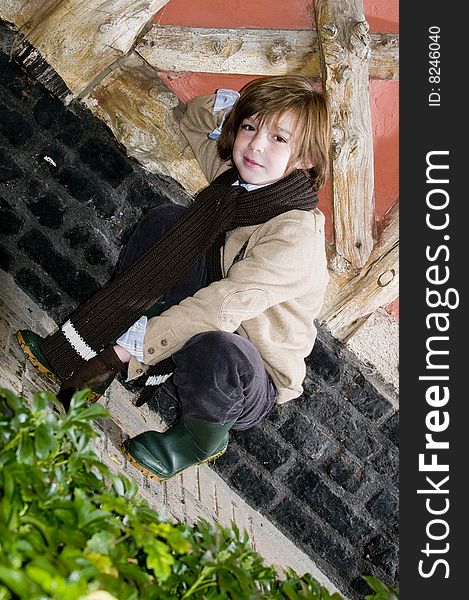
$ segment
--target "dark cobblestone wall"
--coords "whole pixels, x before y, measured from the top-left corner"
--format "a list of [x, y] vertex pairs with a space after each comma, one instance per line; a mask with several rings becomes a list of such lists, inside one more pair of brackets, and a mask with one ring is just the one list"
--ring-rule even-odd
[[12, 273], [17, 283], [58, 321], [63, 321], [73, 308], [96, 290], [112, 273], [122, 244], [144, 210], [168, 200], [187, 203], [189, 199], [177, 182], [156, 176], [146, 171], [135, 161], [127, 157], [107, 127], [77, 101], [66, 107], [31, 76], [9, 60], [8, 41], [13, 39], [13, 32], [2, 27], [0, 70], [0, 267]]
[[[321, 332], [309, 360], [303, 397], [274, 410], [262, 424], [244, 433], [234, 433], [227, 453], [214, 464], [217, 471], [252, 505], [270, 519], [321, 567], [324, 572], [350, 597], [360, 597], [366, 586], [359, 576], [370, 573], [394, 585], [397, 580], [398, 544], [398, 418], [392, 393], [325, 332]], [[12, 274], [18, 284], [59, 323], [111, 275], [122, 243], [144, 210], [166, 200], [187, 201], [178, 184], [148, 173], [126, 155], [106, 127], [77, 102], [66, 107], [7, 56], [12, 32], [0, 27], [0, 164], [0, 266]], [[169, 422], [176, 417], [176, 407], [161, 393], [150, 404]]]

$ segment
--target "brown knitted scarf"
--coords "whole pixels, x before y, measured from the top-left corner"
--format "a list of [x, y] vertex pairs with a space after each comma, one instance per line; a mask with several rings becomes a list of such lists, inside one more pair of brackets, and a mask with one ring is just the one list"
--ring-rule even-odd
[[[232, 185], [239, 176], [234, 168], [221, 175], [210, 185], [198, 194], [194, 202], [174, 226], [127, 269], [103, 287], [79, 307], [62, 328], [45, 339], [40, 347], [57, 375], [64, 381], [84, 361], [90, 358], [114, 341], [169, 289], [175, 285], [193, 266], [199, 257], [206, 253], [209, 283], [222, 278], [220, 250], [225, 240], [225, 232], [239, 227], [261, 224], [287, 211], [295, 209], [312, 210], [318, 201], [311, 180], [301, 171], [295, 171], [285, 178], [267, 186], [248, 192], [242, 187]], [[171, 370], [171, 361], [166, 360], [151, 368], [151, 374], [163, 374]]]

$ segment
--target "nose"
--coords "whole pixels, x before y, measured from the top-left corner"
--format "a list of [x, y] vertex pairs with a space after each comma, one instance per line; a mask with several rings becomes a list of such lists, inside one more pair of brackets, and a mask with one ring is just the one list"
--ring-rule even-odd
[[251, 139], [248, 145], [250, 150], [254, 152], [263, 152], [265, 147], [265, 137], [262, 133], [261, 131], [257, 131], [253, 137]]

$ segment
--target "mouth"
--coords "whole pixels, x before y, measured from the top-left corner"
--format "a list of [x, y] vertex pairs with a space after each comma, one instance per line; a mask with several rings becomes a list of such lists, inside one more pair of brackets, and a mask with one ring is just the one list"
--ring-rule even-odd
[[254, 160], [246, 156], [244, 156], [243, 159], [245, 163], [248, 167], [262, 167], [262, 165], [258, 163]]

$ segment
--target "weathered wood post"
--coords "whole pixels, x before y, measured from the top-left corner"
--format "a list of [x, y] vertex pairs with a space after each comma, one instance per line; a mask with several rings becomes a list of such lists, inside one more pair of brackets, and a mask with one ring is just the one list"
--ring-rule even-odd
[[386, 306], [396, 299], [399, 293], [399, 203], [395, 203], [386, 216], [386, 226], [381, 233], [379, 240], [360, 272], [348, 280], [333, 272], [330, 284], [328, 288], [325, 303], [319, 319], [324, 322], [331, 333], [338, 339], [345, 340], [355, 333], [372, 312], [381, 307]]
[[84, 2], [73, 0], [29, 0], [23, 4], [17, 21], [28, 41], [56, 71], [63, 79], [73, 96], [82, 95], [94, 85], [96, 78], [101, 76], [117, 60], [125, 56], [134, 45], [136, 37], [151, 20], [152, 16], [166, 4], [169, 0], [91, 0]]
[[323, 86], [331, 102], [333, 114], [333, 143], [331, 176], [336, 254], [331, 263], [332, 268], [340, 272], [349, 269], [360, 269], [366, 262], [374, 246], [374, 193], [372, 128], [368, 89], [369, 79], [368, 63], [370, 55], [370, 38], [361, 0], [316, 0], [315, 5], [317, 29], [323, 75]]

